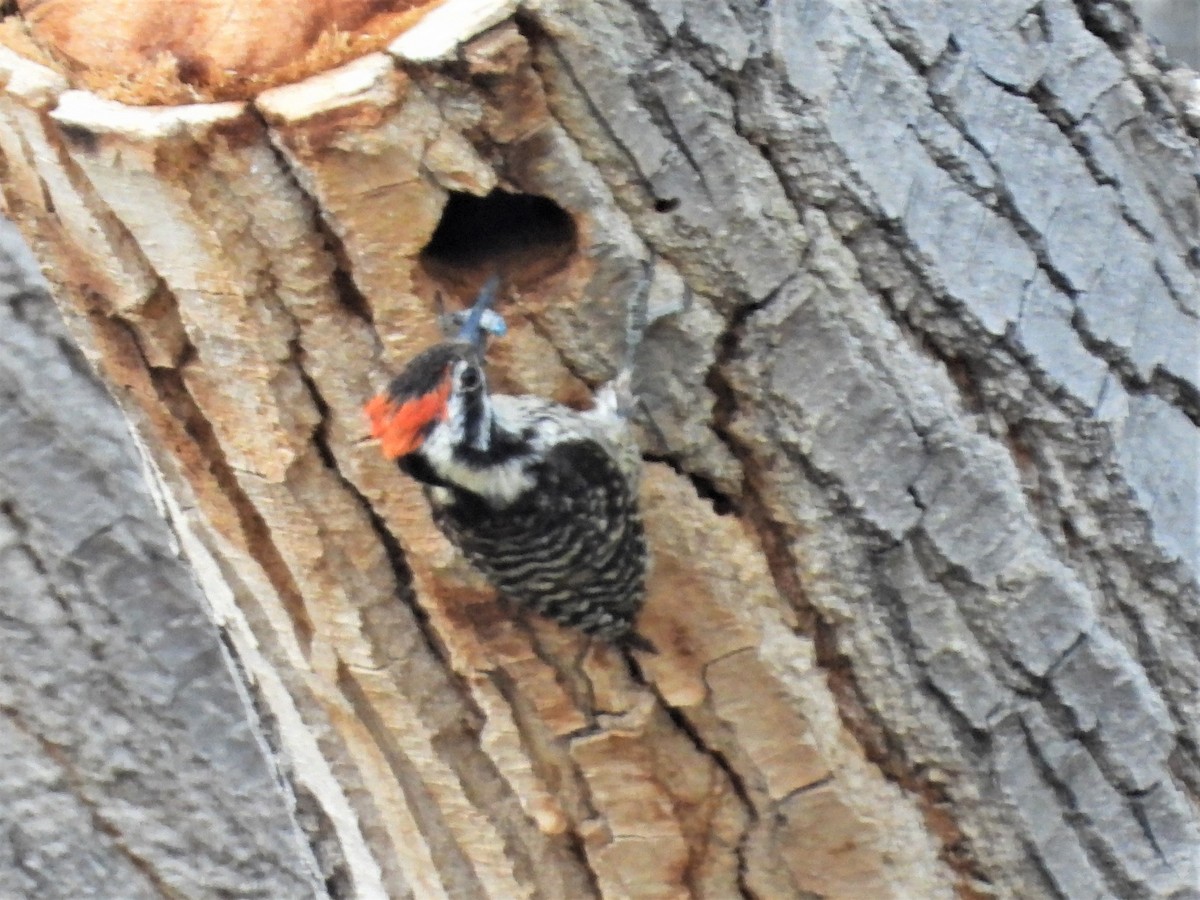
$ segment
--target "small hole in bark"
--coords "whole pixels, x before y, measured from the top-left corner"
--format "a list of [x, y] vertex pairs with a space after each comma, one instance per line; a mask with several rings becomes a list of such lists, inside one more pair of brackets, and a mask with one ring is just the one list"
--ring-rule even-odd
[[681, 201], [677, 198], [657, 198], [654, 203], [654, 208], [656, 212], [665, 214], [673, 211], [679, 207]]
[[483, 197], [457, 192], [451, 193], [438, 226], [420, 256], [426, 271], [437, 281], [449, 284], [480, 280], [495, 271], [508, 286], [534, 283], [566, 265], [577, 249], [577, 228], [571, 215], [551, 199], [541, 196], [512, 193], [498, 189]]

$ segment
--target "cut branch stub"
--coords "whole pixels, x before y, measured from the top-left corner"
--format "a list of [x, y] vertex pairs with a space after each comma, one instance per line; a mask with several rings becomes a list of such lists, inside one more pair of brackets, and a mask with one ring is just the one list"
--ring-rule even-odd
[[439, 4], [440, 0], [322, 0], [261, 0], [250, 5], [233, 0], [196, 0], [183, 4], [170, 0], [24, 0], [18, 3], [32, 39], [47, 57], [75, 77], [78, 84], [106, 97], [140, 105], [247, 98], [272, 85], [301, 79], [381, 48]]

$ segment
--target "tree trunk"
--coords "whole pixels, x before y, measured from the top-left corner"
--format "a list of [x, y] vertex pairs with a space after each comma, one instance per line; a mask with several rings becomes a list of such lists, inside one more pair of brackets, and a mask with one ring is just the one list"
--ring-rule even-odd
[[[266, 758], [266, 736], [249, 721], [244, 687], [230, 675], [224, 648], [206, 617], [202, 597], [143, 481], [143, 473], [123, 417], [67, 340], [59, 319], [10, 223], [0, 223], [0, 604], [0, 898], [70, 899], [222, 896], [295, 898], [318, 896], [322, 880], [308, 843], [322, 847], [316, 808], [280, 792], [280, 780]], [[299, 832], [297, 819], [309, 826], [310, 841]]]
[[[223, 57], [166, 34], [149, 60], [84, 58], [79, 4], [35, 4], [0, 29], [0, 123], [4, 202], [40, 258], [72, 331], [132, 419], [187, 557], [275, 739], [292, 792], [312, 807], [333, 893], [369, 897], [1135, 897], [1200, 895], [1200, 613], [1196, 585], [1200, 224], [1195, 103], [1183, 81], [1163, 79], [1117, 3], [832, 3], [502, 2], [446, 0], [387, 46], [321, 73], [347, 47], [378, 47], [418, 15], [307, 22], [302, 46]], [[630, 355], [645, 407], [643, 504], [654, 564], [641, 630], [662, 652], [636, 661], [504, 608], [433, 528], [420, 492], [365, 441], [362, 402], [436, 335], [437, 295], [461, 304], [490, 270], [503, 273], [510, 334], [492, 348], [500, 388], [580, 403]]]

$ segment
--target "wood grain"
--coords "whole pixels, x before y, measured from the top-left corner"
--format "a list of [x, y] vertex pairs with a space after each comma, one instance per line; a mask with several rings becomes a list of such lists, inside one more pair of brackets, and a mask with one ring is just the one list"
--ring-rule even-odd
[[198, 0], [182, 3], [171, 0], [26, 0], [17, 5], [34, 42], [79, 84], [109, 98], [140, 104], [245, 98], [273, 84], [288, 83], [383, 47], [439, 4], [441, 0], [263, 0], [251, 4], [240, 0]]

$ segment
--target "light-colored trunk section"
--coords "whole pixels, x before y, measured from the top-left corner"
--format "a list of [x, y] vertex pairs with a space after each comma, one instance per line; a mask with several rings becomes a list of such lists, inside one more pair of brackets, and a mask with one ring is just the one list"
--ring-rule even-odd
[[[1120, 55], [1064, 1], [1007, 22], [986, 3], [924, 17], [908, 4], [530, 4], [448, 0], [384, 50], [245, 101], [135, 107], [70, 87], [63, 76], [0, 47], [0, 169], [5, 205], [40, 257], [70, 326], [132, 420], [211, 607], [276, 731], [296, 792], [319, 804], [355, 897], [736, 897], [1162, 896], [1196, 887], [1200, 717], [1194, 467], [1178, 463], [1197, 448], [1195, 223], [1195, 135], [1144, 99], [1156, 86], [1136, 46]], [[494, 378], [504, 389], [581, 402], [631, 354], [647, 412], [643, 505], [654, 566], [641, 630], [662, 652], [637, 662], [501, 606], [433, 527], [419, 490], [366, 442], [361, 406], [397, 366], [437, 337], [436, 295], [456, 305], [491, 267], [504, 272], [510, 335], [494, 346]], [[496, 191], [549, 199], [566, 217], [525, 206], [528, 216], [430, 247], [449, 211]], [[645, 272], [653, 279], [644, 308], [629, 309]]]

